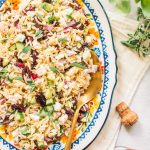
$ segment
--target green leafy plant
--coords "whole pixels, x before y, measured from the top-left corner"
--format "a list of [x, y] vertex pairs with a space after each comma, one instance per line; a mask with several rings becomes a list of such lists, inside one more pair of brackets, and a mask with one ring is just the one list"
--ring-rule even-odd
[[[141, 4], [141, 7], [138, 8], [137, 13], [137, 20], [139, 21], [139, 25], [135, 33], [129, 34], [128, 35], [128, 40], [126, 41], [122, 41], [121, 43], [126, 46], [132, 49], [137, 52], [138, 52], [139, 56], [145, 56], [143, 57], [150, 55], [150, 0], [135, 0], [136, 3]], [[117, 8], [121, 10], [121, 11], [125, 13], [129, 13], [131, 10], [130, 0], [108, 0], [111, 2], [115, 4]]]
[[[112, 3], [119, 9], [123, 12], [128, 13], [131, 11], [131, 0], [108, 0]], [[150, 17], [150, 0], [135, 0], [135, 3], [139, 4], [140, 6], [141, 4], [141, 8], [144, 14], [144, 16], [149, 17]]]
[[138, 52], [139, 56], [145, 56], [143, 57], [150, 55], [150, 19], [146, 18], [143, 13], [141, 8], [138, 8], [138, 15], [137, 20], [141, 21], [140, 22], [138, 27], [134, 34], [128, 34], [128, 38], [129, 37], [127, 41], [122, 41], [122, 45], [123, 44], [128, 47], [132, 48], [134, 51]]

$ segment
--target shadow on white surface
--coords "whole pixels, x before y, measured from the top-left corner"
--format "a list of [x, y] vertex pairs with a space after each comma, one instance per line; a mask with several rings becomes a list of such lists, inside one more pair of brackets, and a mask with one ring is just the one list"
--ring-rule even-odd
[[[116, 147], [129, 147], [136, 150], [150, 150], [150, 69], [149, 69], [142, 81], [134, 97], [133, 101], [131, 105], [131, 109], [133, 109], [138, 114], [139, 118], [138, 122], [133, 126], [129, 128], [127, 128], [123, 126], [121, 128], [117, 142]], [[118, 150], [120, 149], [116, 149], [114, 150]]]

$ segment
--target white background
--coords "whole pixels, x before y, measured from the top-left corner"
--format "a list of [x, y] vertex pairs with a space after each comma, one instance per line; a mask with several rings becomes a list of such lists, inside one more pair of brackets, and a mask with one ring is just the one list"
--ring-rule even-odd
[[[141, 82], [136, 92], [131, 105], [131, 109], [132, 109], [137, 113], [139, 117], [139, 120], [133, 127], [129, 128], [125, 128], [123, 125], [121, 128], [118, 139], [116, 145], [116, 149], [114, 150], [121, 150], [131, 148], [129, 149], [140, 150], [150, 150], [150, 68], [149, 68]], [[115, 7], [108, 2], [108, 0], [101, 0], [101, 2], [103, 5], [107, 13], [109, 11], [116, 13], [120, 13]], [[132, 1], [132, 12], [127, 16], [125, 17], [129, 17], [135, 19], [136, 19], [136, 6], [134, 3], [134, 1]]]

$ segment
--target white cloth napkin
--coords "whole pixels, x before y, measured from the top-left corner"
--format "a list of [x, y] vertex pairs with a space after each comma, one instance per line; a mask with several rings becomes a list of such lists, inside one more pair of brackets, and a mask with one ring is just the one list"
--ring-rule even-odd
[[127, 33], [133, 33], [137, 27], [138, 23], [135, 21], [126, 17], [124, 17], [117, 15], [117, 16], [111, 13], [109, 16], [113, 32], [114, 40], [118, 58], [117, 59], [118, 71], [117, 84], [113, 97], [111, 109], [108, 120], [107, 121], [102, 131], [96, 139], [90, 146], [87, 150], [114, 150], [115, 145], [120, 128], [121, 122], [120, 123], [120, 118], [118, 114], [115, 110], [116, 105], [120, 103], [121, 101], [125, 101], [128, 104], [130, 104], [134, 95], [135, 92], [142, 78], [150, 65], [150, 57], [144, 58], [139, 58], [137, 54], [138, 53], [135, 53], [130, 49], [124, 46], [119, 42], [126, 39], [127, 39]]

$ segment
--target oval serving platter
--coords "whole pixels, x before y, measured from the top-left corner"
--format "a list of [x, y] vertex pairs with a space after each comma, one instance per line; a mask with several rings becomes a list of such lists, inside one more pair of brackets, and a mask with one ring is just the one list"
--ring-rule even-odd
[[[80, 150], [85, 149], [91, 144], [100, 132], [102, 129], [107, 119], [110, 109], [112, 98], [113, 92], [117, 81], [116, 77], [117, 75], [116, 54], [114, 46], [111, 28], [107, 15], [104, 9], [99, 0], [82, 0], [84, 1], [78, 0], [84, 8], [86, 12], [87, 13], [91, 15], [94, 22], [94, 25], [100, 36], [98, 43], [98, 45], [94, 47], [94, 50], [98, 56], [101, 63], [102, 79], [102, 88], [101, 92], [97, 95], [97, 97], [92, 100], [90, 104], [90, 112], [91, 116], [88, 123], [89, 124], [83, 125], [80, 128], [76, 129], [74, 141], [72, 145], [72, 149], [76, 150]], [[8, 141], [8, 137], [4, 137], [2, 133], [2, 129], [0, 127], [0, 150], [19, 150], [12, 141]], [[49, 146], [48, 150], [61, 150], [63, 149], [67, 139], [64, 137], [62, 137], [61, 141]], [[0, 7], [2, 6], [5, 1], [6, 0], [0, 0]]]

